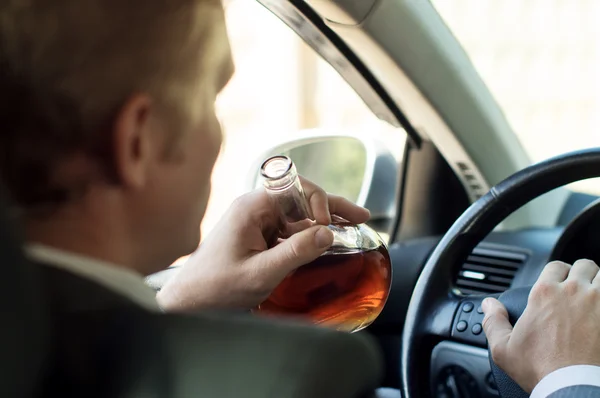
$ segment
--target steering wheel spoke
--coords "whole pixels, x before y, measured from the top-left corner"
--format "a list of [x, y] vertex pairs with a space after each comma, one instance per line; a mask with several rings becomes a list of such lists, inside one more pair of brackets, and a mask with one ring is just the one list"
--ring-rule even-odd
[[423, 319], [422, 331], [424, 336], [428, 336], [430, 338], [436, 338], [440, 340], [447, 340], [451, 338], [455, 316], [456, 313], [460, 304], [460, 299], [455, 296], [449, 296], [440, 300], [432, 305], [428, 312], [429, 316]]

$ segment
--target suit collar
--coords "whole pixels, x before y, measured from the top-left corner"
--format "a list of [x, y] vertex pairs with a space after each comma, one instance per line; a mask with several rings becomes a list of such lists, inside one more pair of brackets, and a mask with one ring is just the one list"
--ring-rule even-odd
[[156, 300], [156, 292], [146, 285], [142, 276], [131, 269], [88, 257], [39, 244], [29, 244], [26, 248], [26, 253], [31, 260], [38, 263], [65, 271], [85, 279], [90, 280], [116, 293], [129, 299], [147, 310], [156, 312], [160, 310]]

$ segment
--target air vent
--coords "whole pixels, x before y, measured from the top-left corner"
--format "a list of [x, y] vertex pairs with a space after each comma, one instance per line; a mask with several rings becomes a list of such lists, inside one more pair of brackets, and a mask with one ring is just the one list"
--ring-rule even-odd
[[528, 256], [524, 253], [510, 248], [503, 249], [478, 247], [472, 253], [462, 267], [456, 281], [456, 287], [463, 295], [482, 294], [490, 294], [501, 293], [509, 288], [517, 272], [525, 262]]
[[474, 170], [474, 169], [464, 162], [456, 162], [457, 167], [456, 171], [462, 175], [463, 183], [472, 200], [477, 200], [483, 196], [489, 189], [483, 181]]

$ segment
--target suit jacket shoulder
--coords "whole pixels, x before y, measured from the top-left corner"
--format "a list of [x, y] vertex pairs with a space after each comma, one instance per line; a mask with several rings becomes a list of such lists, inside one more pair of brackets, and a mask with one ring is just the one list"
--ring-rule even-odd
[[43, 287], [45, 291], [45, 295], [49, 300], [49, 305], [51, 310], [54, 314], [63, 313], [72, 313], [86, 311], [92, 311], [103, 310], [111, 308], [140, 308], [129, 299], [91, 280], [82, 277], [61, 269], [41, 264], [35, 264], [41, 268], [41, 274]]

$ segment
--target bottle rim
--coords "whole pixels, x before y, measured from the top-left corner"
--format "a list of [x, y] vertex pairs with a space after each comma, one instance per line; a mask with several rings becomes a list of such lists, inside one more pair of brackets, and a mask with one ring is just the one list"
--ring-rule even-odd
[[293, 164], [292, 160], [288, 157], [283, 155], [277, 155], [269, 158], [264, 161], [261, 167], [261, 175], [266, 179], [271, 181], [280, 179], [286, 176], [292, 170]]

